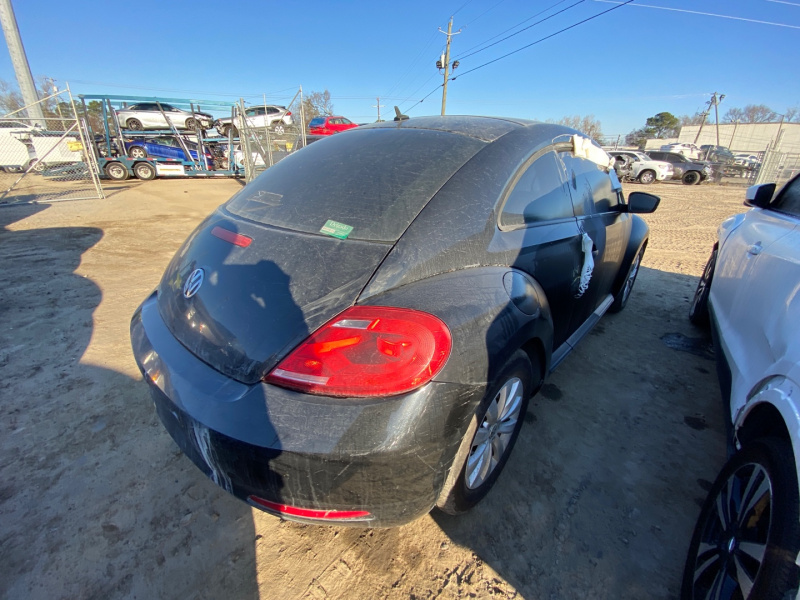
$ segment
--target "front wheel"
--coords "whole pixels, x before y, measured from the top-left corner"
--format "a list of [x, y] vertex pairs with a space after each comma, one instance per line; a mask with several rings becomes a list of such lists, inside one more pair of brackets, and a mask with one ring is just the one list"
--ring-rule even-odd
[[142, 159], [147, 157], [147, 153], [144, 147], [138, 146], [131, 146], [128, 151], [128, 154], [131, 158]]
[[534, 381], [539, 382], [542, 377], [537, 360], [536, 372], [524, 350], [518, 350], [511, 356], [478, 408], [463, 439], [437, 503], [438, 508], [447, 514], [460, 514], [472, 508], [490, 491], [507, 461], [518, 436], [533, 388]]
[[622, 287], [608, 310], [613, 313], [619, 312], [624, 309], [630, 296], [632, 290], [638, 273], [645, 250], [644, 245], [637, 254], [632, 263]]
[[185, 123], [186, 130], [195, 131], [197, 127], [197, 123], [196, 119], [192, 118], [188, 118]]
[[654, 171], [650, 170], [646, 170], [639, 174], [638, 179], [639, 183], [647, 185], [652, 184], [656, 179], [656, 175]]
[[705, 267], [697, 287], [690, 309], [689, 316], [690, 322], [696, 326], [703, 328], [707, 327], [710, 321], [708, 309], [708, 300], [716, 263], [718, 248], [716, 244], [715, 245]]
[[682, 180], [683, 184], [688, 185], [692, 185], [699, 184], [701, 180], [701, 176], [699, 172], [695, 171], [688, 171], [683, 175]]
[[764, 438], [747, 446], [728, 460], [711, 489], [699, 516], [690, 545], [683, 575], [682, 600], [696, 600], [708, 598], [741, 598], [745, 600], [779, 600], [796, 597], [800, 575], [800, 569], [795, 562], [800, 546], [800, 501], [792, 447], [788, 442], [777, 438]]

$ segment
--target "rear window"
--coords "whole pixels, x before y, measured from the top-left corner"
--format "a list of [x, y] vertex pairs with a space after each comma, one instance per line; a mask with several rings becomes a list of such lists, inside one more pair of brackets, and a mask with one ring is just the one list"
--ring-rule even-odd
[[486, 144], [482, 141], [464, 136], [440, 131], [401, 129], [350, 130], [308, 147], [271, 167], [232, 198], [225, 207], [230, 213], [255, 221], [292, 230], [317, 234], [329, 219], [353, 228], [348, 239], [391, 242], [397, 240], [430, 199], [457, 170]]

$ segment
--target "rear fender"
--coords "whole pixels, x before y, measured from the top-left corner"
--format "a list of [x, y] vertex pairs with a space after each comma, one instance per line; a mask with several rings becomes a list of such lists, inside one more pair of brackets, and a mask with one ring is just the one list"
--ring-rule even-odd
[[369, 298], [364, 304], [413, 308], [436, 315], [447, 324], [451, 332], [453, 344], [449, 360], [433, 381], [479, 385], [484, 385], [492, 381], [514, 351], [520, 348], [539, 348], [542, 372], [548, 372], [552, 352], [553, 326], [549, 305], [543, 290], [530, 276], [510, 267], [476, 267], [452, 272], [417, 281]]

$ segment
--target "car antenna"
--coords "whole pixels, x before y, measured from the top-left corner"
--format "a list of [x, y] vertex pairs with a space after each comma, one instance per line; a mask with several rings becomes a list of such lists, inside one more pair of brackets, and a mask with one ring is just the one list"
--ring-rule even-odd
[[409, 116], [402, 114], [398, 106], [396, 105], [395, 104], [394, 108], [396, 115], [393, 120], [398, 121], [409, 120]]

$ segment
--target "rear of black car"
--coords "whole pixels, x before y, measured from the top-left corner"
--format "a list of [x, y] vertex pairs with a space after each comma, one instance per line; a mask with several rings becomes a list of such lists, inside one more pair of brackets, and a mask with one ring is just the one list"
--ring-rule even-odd
[[[273, 166], [205, 220], [186, 241], [170, 263], [156, 292], [136, 311], [130, 328], [135, 357], [150, 386], [159, 416], [178, 445], [216, 483], [255, 506], [289, 518], [389, 525], [408, 521], [430, 510], [460, 438], [447, 434], [449, 414], [474, 390], [469, 386], [431, 381], [401, 393], [347, 397], [334, 390], [328, 394], [315, 376], [291, 374], [284, 365], [298, 346], [356, 303], [360, 293], [397, 240], [433, 196], [486, 143], [472, 137], [433, 130], [384, 128], [351, 131], [307, 148]], [[322, 387], [311, 395], [293, 384], [302, 379]], [[274, 373], [289, 373], [281, 381]]]

